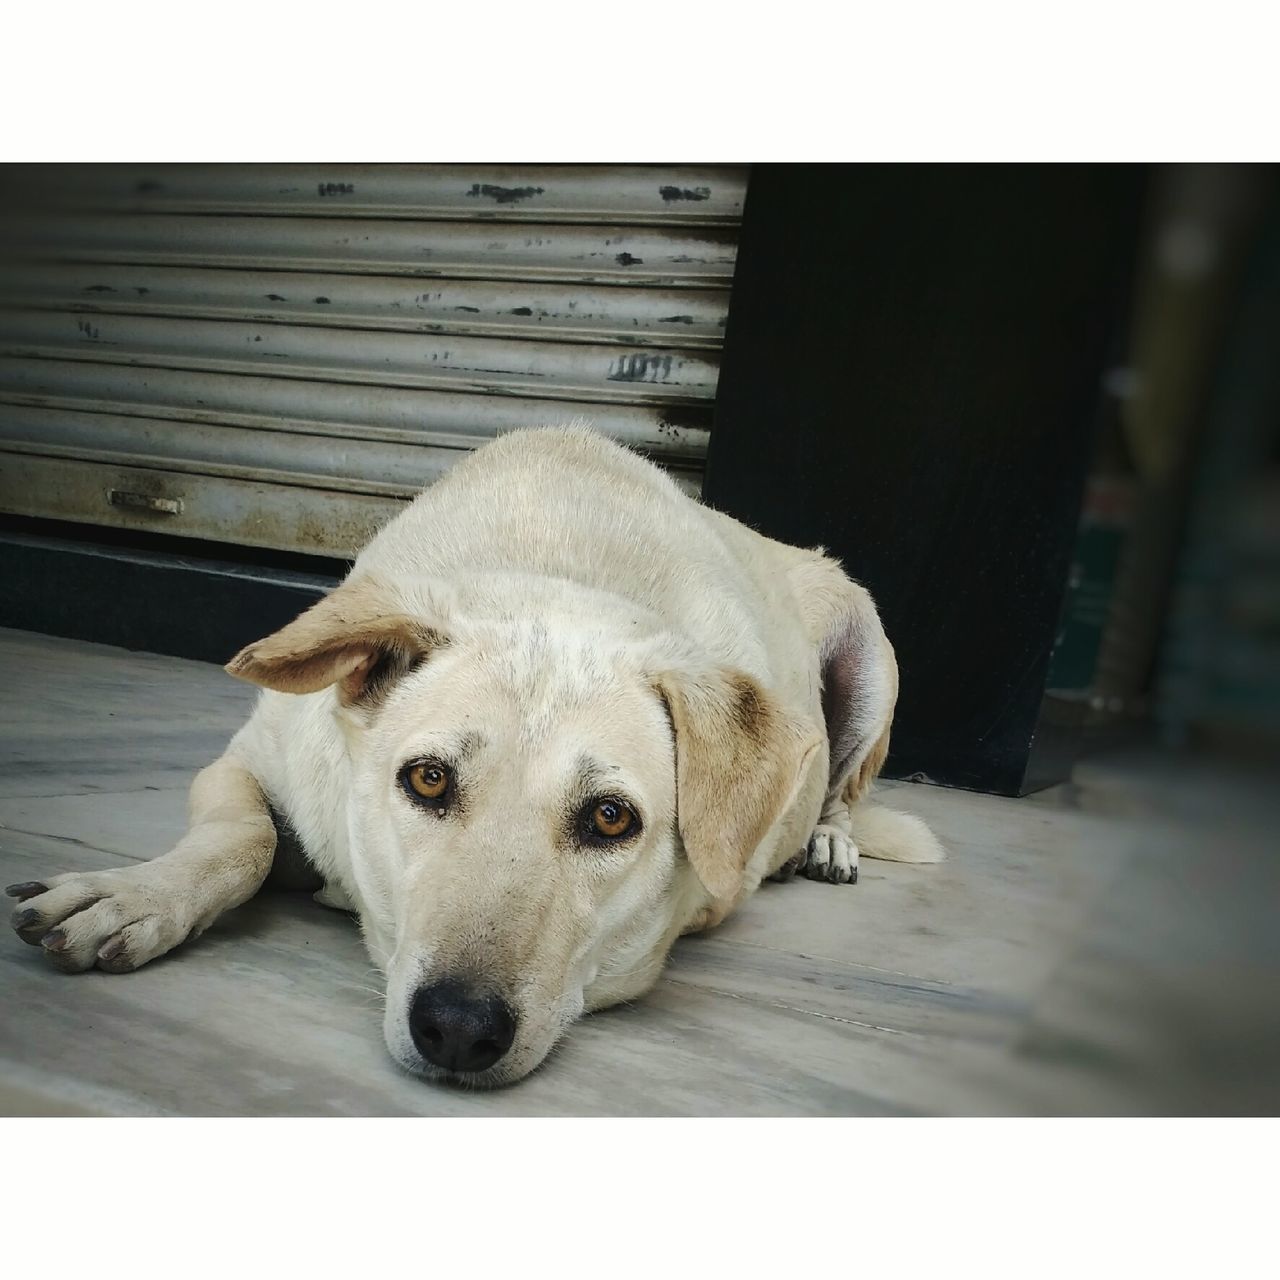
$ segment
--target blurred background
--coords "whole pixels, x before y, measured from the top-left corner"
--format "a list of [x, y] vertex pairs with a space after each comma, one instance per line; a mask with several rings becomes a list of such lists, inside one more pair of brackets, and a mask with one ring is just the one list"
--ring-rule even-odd
[[1150, 719], [1163, 742], [1183, 745], [1199, 735], [1246, 750], [1273, 747], [1280, 733], [1280, 271], [1276, 170], [1264, 166], [1189, 165], [1154, 167], [1147, 179], [1134, 288], [1128, 303], [1123, 357], [1104, 376], [1105, 399], [1087, 483], [1061, 630], [1051, 664], [1048, 689], [1055, 700], [1084, 705], [1089, 724]]

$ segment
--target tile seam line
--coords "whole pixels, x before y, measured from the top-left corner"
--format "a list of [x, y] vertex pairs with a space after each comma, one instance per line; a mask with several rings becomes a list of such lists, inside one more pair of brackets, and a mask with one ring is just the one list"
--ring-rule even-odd
[[663, 980], [670, 984], [717, 995], [759, 1006], [779, 1009], [855, 1027], [925, 1041], [929, 1037], [910, 1031], [824, 1013], [779, 1001], [756, 998], [710, 986], [667, 977]]

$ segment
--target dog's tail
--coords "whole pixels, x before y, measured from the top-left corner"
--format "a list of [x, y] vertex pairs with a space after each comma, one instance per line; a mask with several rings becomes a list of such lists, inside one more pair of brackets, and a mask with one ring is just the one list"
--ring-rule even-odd
[[923, 820], [916, 816], [880, 807], [863, 801], [852, 806], [850, 810], [851, 833], [861, 856], [906, 863], [937, 863], [946, 860], [946, 851]]

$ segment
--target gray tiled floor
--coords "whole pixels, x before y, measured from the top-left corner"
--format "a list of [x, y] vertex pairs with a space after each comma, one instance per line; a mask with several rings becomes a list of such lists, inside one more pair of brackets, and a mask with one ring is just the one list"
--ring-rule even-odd
[[[1268, 799], [1237, 777], [1198, 766], [1143, 758], [1080, 771], [1076, 784], [1024, 802], [890, 783], [885, 799], [928, 818], [953, 853], [947, 865], [919, 869], [865, 861], [859, 886], [768, 885], [719, 931], [680, 942], [664, 979], [644, 1001], [584, 1020], [536, 1075], [508, 1091], [480, 1094], [433, 1087], [400, 1074], [381, 1046], [378, 986], [351, 922], [297, 894], [267, 893], [227, 917], [195, 944], [133, 975], [59, 975], [11, 934], [0, 939], [0, 1112], [250, 1114], [772, 1114], [1065, 1113], [1275, 1110], [1280, 1048], [1276, 1017], [1278, 861], [1265, 841]], [[16, 632], [0, 632], [0, 883], [158, 855], [181, 833], [186, 784], [243, 720], [254, 695], [215, 667]]]

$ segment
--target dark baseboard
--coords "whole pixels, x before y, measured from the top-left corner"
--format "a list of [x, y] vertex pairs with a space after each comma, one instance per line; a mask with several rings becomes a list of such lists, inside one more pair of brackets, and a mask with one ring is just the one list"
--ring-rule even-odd
[[0, 530], [0, 626], [223, 664], [243, 646], [281, 627], [337, 583], [343, 567], [334, 562], [320, 562], [315, 572], [284, 564], [232, 562], [185, 547], [181, 552], [97, 541], [99, 529], [78, 529], [79, 539], [11, 527]]

